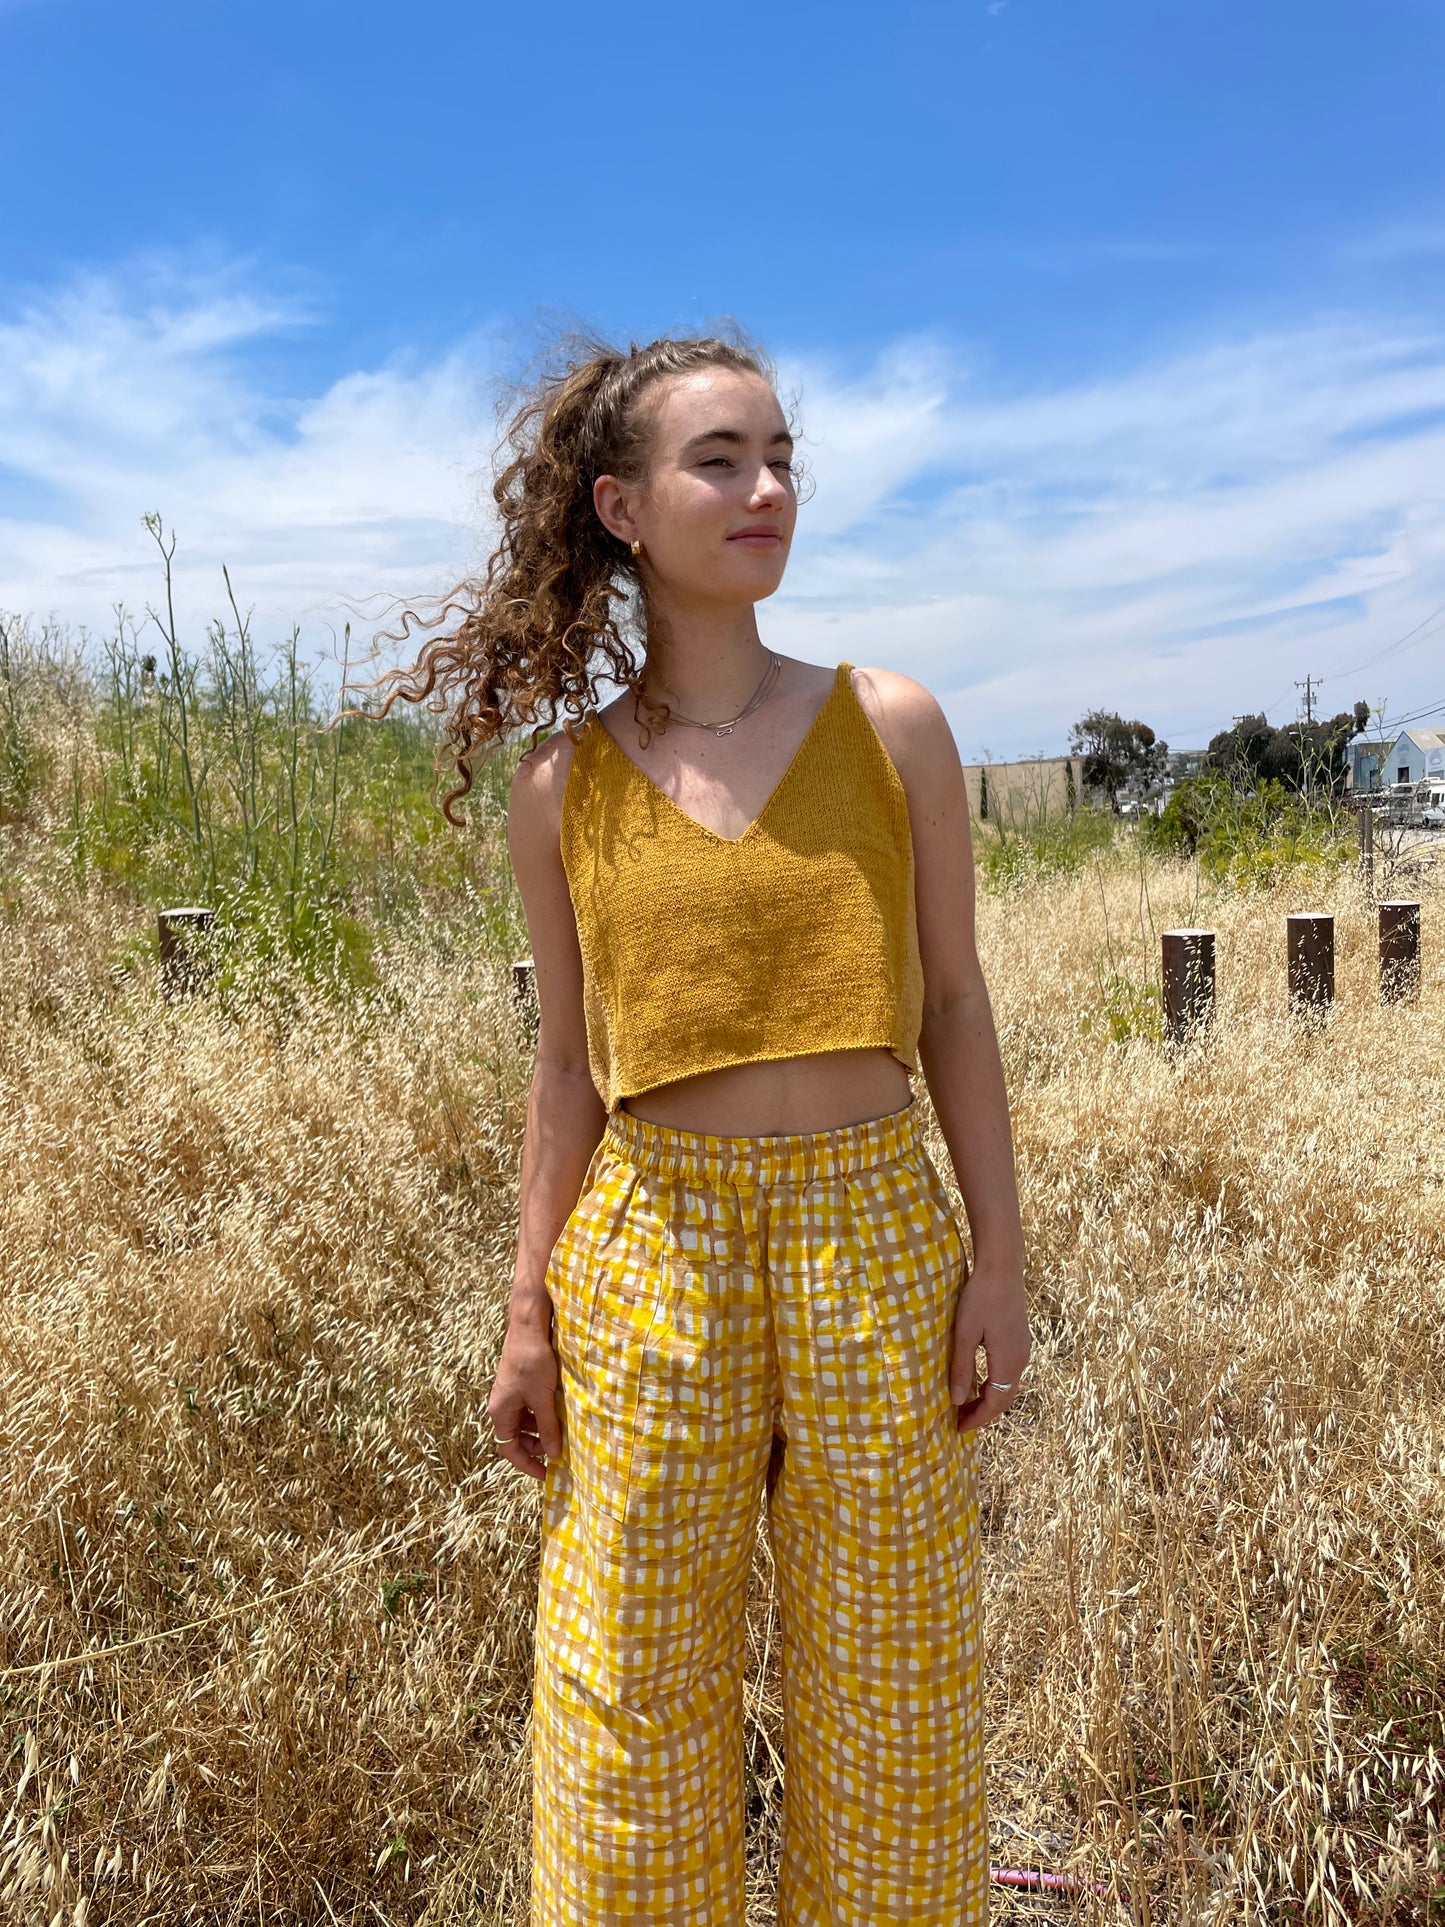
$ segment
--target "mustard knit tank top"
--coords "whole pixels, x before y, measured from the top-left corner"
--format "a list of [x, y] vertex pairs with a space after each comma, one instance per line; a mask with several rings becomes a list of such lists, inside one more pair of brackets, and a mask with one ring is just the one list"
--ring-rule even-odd
[[738, 839], [723, 838], [690, 818], [620, 748], [594, 714], [583, 722], [563, 794], [561, 846], [582, 953], [586, 1029], [592, 1077], [610, 1113], [626, 1095], [722, 1066], [842, 1048], [883, 1046], [914, 1072], [924, 996], [915, 915], [913, 854], [906, 797], [896, 769], [853, 689], [845, 661], [822, 708], [757, 817]]

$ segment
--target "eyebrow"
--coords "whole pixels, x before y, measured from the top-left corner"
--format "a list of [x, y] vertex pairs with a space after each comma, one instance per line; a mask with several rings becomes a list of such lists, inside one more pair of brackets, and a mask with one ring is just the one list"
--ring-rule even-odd
[[[682, 452], [685, 454], [708, 442], [721, 442], [735, 446], [743, 446], [748, 438], [740, 431], [729, 428], [716, 428], [701, 433], [691, 438], [684, 444]], [[793, 437], [785, 430], [778, 430], [769, 439], [768, 446], [785, 446], [790, 449], [794, 446]]]

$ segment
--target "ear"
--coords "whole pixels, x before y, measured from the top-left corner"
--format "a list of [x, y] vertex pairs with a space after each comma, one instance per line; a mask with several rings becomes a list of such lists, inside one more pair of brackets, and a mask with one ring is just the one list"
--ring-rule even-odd
[[604, 475], [595, 479], [593, 491], [594, 506], [599, 518], [610, 533], [629, 545], [638, 535], [637, 525], [631, 513], [631, 505], [625, 485], [616, 476]]

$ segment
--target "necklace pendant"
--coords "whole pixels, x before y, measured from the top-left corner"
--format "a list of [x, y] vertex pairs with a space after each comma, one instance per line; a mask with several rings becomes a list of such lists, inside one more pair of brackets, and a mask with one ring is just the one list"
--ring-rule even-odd
[[731, 733], [734, 727], [734, 723], [728, 723], [717, 728], [715, 732], [716, 736], [721, 737]]

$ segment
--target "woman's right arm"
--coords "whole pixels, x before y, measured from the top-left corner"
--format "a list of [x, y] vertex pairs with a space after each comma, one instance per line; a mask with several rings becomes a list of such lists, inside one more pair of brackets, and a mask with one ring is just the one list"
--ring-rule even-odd
[[487, 1406], [502, 1457], [537, 1479], [545, 1477], [545, 1460], [560, 1453], [561, 1435], [556, 1405], [557, 1365], [551, 1342], [551, 1301], [544, 1282], [552, 1250], [580, 1195], [589, 1164], [606, 1124], [606, 1110], [590, 1075], [584, 1019], [582, 964], [572, 904], [560, 852], [561, 803], [573, 746], [560, 730], [522, 758], [512, 783], [508, 827], [509, 849], [524, 908], [533, 957], [540, 1022], [527, 1107], [521, 1166], [518, 1245], [506, 1332]]

